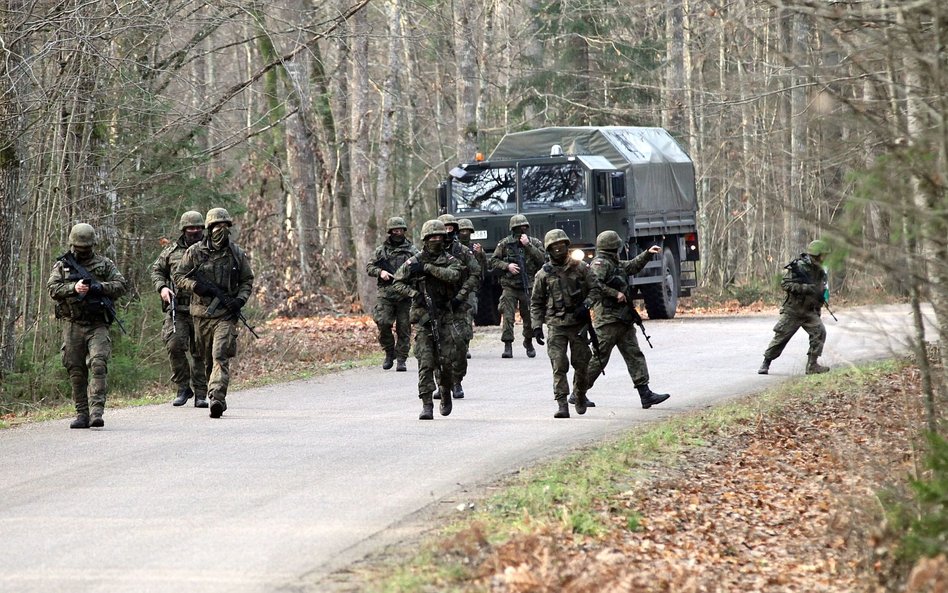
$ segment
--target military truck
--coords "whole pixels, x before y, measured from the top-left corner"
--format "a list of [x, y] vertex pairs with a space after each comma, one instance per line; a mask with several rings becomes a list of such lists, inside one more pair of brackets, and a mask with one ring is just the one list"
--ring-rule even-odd
[[[644, 300], [646, 311], [651, 319], [674, 318], [680, 296], [689, 296], [697, 285], [699, 257], [694, 163], [667, 131], [658, 127], [598, 127], [552, 127], [506, 134], [487, 159], [478, 158], [453, 168], [438, 189], [439, 208], [459, 218], [471, 218], [476, 230], [471, 238], [491, 255], [498, 242], [509, 233], [508, 221], [513, 214], [525, 214], [530, 222], [530, 234], [542, 239], [548, 230], [562, 228], [571, 239], [573, 258], [593, 259], [596, 235], [605, 230], [615, 230], [626, 242], [619, 256], [627, 260], [656, 243], [664, 248], [634, 280], [635, 298]], [[499, 324], [498, 302], [501, 291], [495, 275], [490, 275], [481, 288], [476, 324]]]

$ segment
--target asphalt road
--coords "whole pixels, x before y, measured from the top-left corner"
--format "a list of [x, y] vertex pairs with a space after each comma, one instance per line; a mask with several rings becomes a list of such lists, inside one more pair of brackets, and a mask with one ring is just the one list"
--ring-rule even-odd
[[[804, 372], [806, 339], [802, 330], [765, 377], [755, 374], [776, 316], [729, 318], [695, 318], [646, 323], [656, 349], [646, 349], [654, 390], [670, 392], [673, 399], [651, 410], [642, 410], [618, 352], [589, 396], [599, 406], [568, 420], [554, 420], [549, 361], [542, 347], [531, 361], [515, 343], [515, 359], [502, 360], [499, 340], [477, 341], [465, 386], [468, 397], [456, 403], [451, 417], [417, 421], [416, 366], [411, 358], [407, 374], [365, 367], [309, 380], [230, 393], [228, 410], [221, 420], [209, 420], [206, 410], [166, 405], [107, 411], [103, 430], [70, 430], [66, 419], [0, 431], [0, 592], [147, 592], [230, 593], [317, 590], [319, 578], [387, 542], [411, 515], [526, 464], [607, 438], [626, 428], [758, 391]], [[906, 306], [838, 311], [839, 323], [826, 318], [829, 336], [823, 363], [838, 367], [903, 351], [912, 319]]]

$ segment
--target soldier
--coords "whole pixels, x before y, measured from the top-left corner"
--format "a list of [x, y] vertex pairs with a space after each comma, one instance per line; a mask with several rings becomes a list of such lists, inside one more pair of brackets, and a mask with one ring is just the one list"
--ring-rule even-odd
[[503, 358], [512, 358], [512, 343], [514, 339], [514, 319], [518, 307], [523, 323], [523, 343], [528, 357], [532, 358], [537, 356], [532, 342], [533, 330], [530, 319], [530, 291], [533, 284], [535, 274], [544, 263], [545, 254], [542, 243], [536, 238], [528, 236], [529, 222], [524, 215], [518, 214], [511, 217], [509, 224], [511, 234], [499, 242], [490, 260], [491, 269], [502, 270], [503, 274], [500, 280], [502, 291], [500, 302], [500, 310], [502, 318], [502, 340], [504, 344]]
[[[440, 220], [428, 220], [422, 227], [424, 248], [421, 253], [413, 256], [396, 271], [394, 287], [396, 291], [412, 300], [410, 316], [412, 323], [416, 326], [414, 352], [418, 362], [418, 392], [423, 405], [419, 420], [431, 420], [433, 416], [433, 392], [436, 388], [434, 377], [436, 373], [439, 378], [441, 394], [449, 394], [453, 381], [453, 362], [457, 349], [455, 338], [462, 323], [453, 311], [450, 303], [457, 295], [462, 280], [463, 268], [459, 261], [445, 252], [446, 228]], [[452, 397], [442, 397], [440, 401], [440, 414], [446, 416], [452, 412]]]
[[[549, 333], [546, 346], [553, 370], [554, 399], [559, 407], [553, 418], [570, 418], [567, 398], [570, 392], [567, 376], [569, 368], [573, 368], [573, 392], [576, 398], [576, 412], [581, 415], [586, 412], [586, 370], [590, 362], [591, 355], [585, 335], [585, 327], [590, 323], [589, 308], [589, 293], [595, 282], [586, 263], [568, 257], [570, 241], [563, 229], [553, 229], [546, 233], [543, 242], [550, 259], [536, 275], [531, 297], [531, 312], [533, 336], [540, 345], [544, 344], [543, 322], [547, 324]], [[571, 355], [567, 359], [567, 347]]]
[[210, 418], [219, 418], [227, 408], [226, 398], [229, 381], [229, 361], [237, 354], [237, 318], [252, 293], [254, 274], [248, 257], [229, 237], [233, 219], [225, 208], [212, 208], [206, 215], [205, 223], [207, 234], [204, 239], [188, 247], [171, 277], [179, 290], [193, 292], [190, 302], [190, 312], [194, 320], [197, 348], [204, 363], [208, 381], [208, 395], [210, 399]]
[[111, 324], [116, 318], [113, 300], [123, 295], [127, 289], [127, 282], [111, 260], [94, 252], [96, 237], [94, 228], [90, 224], [80, 223], [72, 227], [69, 234], [70, 251], [57, 259], [47, 283], [48, 293], [56, 301], [55, 316], [66, 321], [63, 332], [62, 361], [68, 374], [77, 415], [69, 428], [78, 429], [104, 426], [103, 414], [108, 390], [107, 377], [112, 345], [109, 333]]
[[402, 217], [390, 217], [386, 225], [388, 237], [375, 251], [372, 261], [367, 263], [366, 270], [369, 276], [377, 277], [378, 289], [378, 298], [373, 313], [374, 320], [379, 330], [379, 342], [385, 352], [382, 368], [386, 370], [391, 369], [395, 360], [397, 360], [396, 372], [403, 372], [407, 371], [406, 362], [410, 347], [411, 328], [409, 321], [410, 299], [398, 294], [393, 287], [395, 273], [406, 260], [418, 253], [418, 249], [406, 238], [407, 225]]
[[596, 256], [591, 264], [591, 270], [597, 282], [592, 295], [595, 331], [599, 341], [598, 356], [594, 356], [588, 369], [587, 376], [588, 389], [591, 389], [603, 369], [608, 363], [613, 347], [617, 346], [640, 397], [642, 407], [647, 409], [668, 400], [670, 395], [652, 392], [649, 387], [649, 376], [646, 361], [636, 338], [634, 322], [638, 317], [631, 299], [632, 291], [631, 277], [642, 270], [654, 254], [661, 253], [661, 247], [654, 245], [631, 260], [620, 260], [617, 254], [623, 243], [616, 231], [603, 231], [596, 239]]
[[[484, 280], [488, 267], [488, 258], [480, 243], [472, 243], [471, 238], [475, 229], [471, 219], [463, 218], [458, 220], [458, 239], [461, 244], [469, 248], [474, 255], [480, 268], [481, 272], [478, 286], [471, 294], [469, 300], [472, 306], [471, 313], [472, 318], [477, 315], [478, 307], [478, 291]], [[470, 358], [470, 352], [467, 357]]]
[[809, 242], [805, 252], [788, 264], [781, 285], [786, 294], [785, 300], [780, 310], [780, 317], [773, 329], [775, 335], [764, 353], [764, 361], [758, 370], [758, 374], [768, 374], [771, 362], [779, 357], [794, 334], [802, 327], [809, 336], [808, 362], [806, 368], [806, 374], [815, 374], [828, 372], [829, 368], [819, 364], [818, 359], [822, 353], [826, 337], [826, 330], [821, 318], [821, 311], [827, 295], [827, 276], [822, 266], [823, 256], [828, 253], [828, 246], [821, 239]]
[[200, 212], [188, 211], [181, 216], [180, 223], [181, 234], [177, 241], [166, 246], [152, 265], [151, 277], [153, 284], [161, 299], [163, 309], [166, 313], [161, 336], [167, 350], [172, 370], [171, 380], [177, 385], [177, 394], [172, 403], [176, 406], [182, 406], [194, 395], [194, 407], [207, 408], [207, 377], [203, 360], [197, 346], [193, 319], [190, 314], [191, 292], [183, 290], [176, 290], [171, 274], [182, 258], [186, 249], [204, 238], [204, 217]]
[[[465, 397], [462, 382], [467, 372], [467, 362], [470, 342], [473, 338], [472, 299], [476, 299], [476, 293], [480, 283], [481, 267], [471, 250], [460, 242], [457, 235], [460, 224], [452, 214], [443, 214], [438, 218], [445, 226], [447, 232], [445, 251], [463, 264], [462, 283], [459, 291], [449, 304], [458, 320], [464, 322], [460, 333], [455, 338], [459, 346], [453, 366], [454, 370], [454, 382], [451, 393], [456, 400]], [[440, 389], [433, 397], [440, 398]]]

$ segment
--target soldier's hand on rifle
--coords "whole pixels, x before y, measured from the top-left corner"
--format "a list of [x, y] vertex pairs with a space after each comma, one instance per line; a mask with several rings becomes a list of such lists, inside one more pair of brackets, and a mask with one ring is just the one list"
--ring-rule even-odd
[[242, 308], [245, 304], [244, 299], [237, 297], [239, 298], [232, 298], [228, 299], [225, 305], [230, 312], [235, 314], [239, 313]]
[[419, 275], [424, 273], [424, 268], [425, 264], [421, 261], [417, 260], [413, 261], [409, 264], [409, 270], [412, 275]]
[[544, 333], [542, 327], [538, 327], [533, 329], [533, 338], [538, 344], [542, 346], [546, 343], [544, 341], [545, 339]]
[[648, 250], [649, 253], [656, 254], [660, 253], [662, 250], [661, 246], [656, 245], [652, 245]]
[[624, 292], [619, 291], [617, 295], [616, 296], [616, 300], [620, 303], [625, 303], [627, 302], [627, 298]]
[[576, 318], [583, 320], [589, 319], [590, 317], [589, 310], [585, 303], [580, 302], [575, 308], [573, 313]]
[[89, 291], [90, 287], [87, 280], [82, 279], [77, 282], [74, 289], [76, 293], [85, 296]]
[[173, 291], [167, 287], [162, 287], [160, 294], [160, 296], [163, 302], [170, 304], [171, 300], [175, 295]]
[[215, 291], [213, 286], [206, 282], [202, 281], [197, 281], [194, 287], [193, 292], [198, 295], [208, 297], [214, 295]]
[[103, 291], [103, 287], [101, 283], [93, 280], [90, 284], [89, 282], [88, 295], [91, 296], [97, 296], [101, 295]]
[[520, 267], [515, 263], [509, 263], [507, 267], [508, 272], [515, 275], [520, 273]]
[[388, 272], [384, 270], [381, 270], [379, 274], [379, 278], [384, 281], [388, 281], [392, 279], [393, 275]]

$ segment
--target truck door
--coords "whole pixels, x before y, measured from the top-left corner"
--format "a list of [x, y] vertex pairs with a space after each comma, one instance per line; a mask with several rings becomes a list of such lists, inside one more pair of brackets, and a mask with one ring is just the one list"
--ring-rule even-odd
[[593, 189], [595, 202], [596, 222], [596, 235], [607, 230], [617, 231], [621, 237], [627, 237], [629, 233], [627, 226], [627, 212], [626, 208], [627, 198], [624, 191], [624, 174], [620, 172], [598, 171], [594, 172], [594, 185]]

